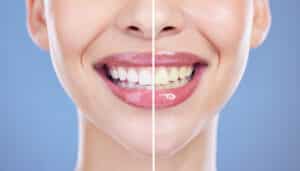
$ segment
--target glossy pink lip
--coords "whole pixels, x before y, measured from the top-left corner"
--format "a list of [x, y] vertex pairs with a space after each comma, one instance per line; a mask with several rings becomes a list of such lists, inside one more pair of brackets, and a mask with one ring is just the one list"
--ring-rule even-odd
[[[158, 109], [170, 107], [177, 105], [183, 102], [192, 95], [200, 81], [204, 71], [208, 65], [207, 61], [194, 54], [190, 53], [182, 52], [174, 52], [170, 53], [159, 53], [155, 55], [155, 66], [181, 66], [194, 65], [195, 69], [192, 79], [188, 83], [181, 87], [169, 89], [155, 89], [155, 108]], [[107, 76], [106, 71], [104, 66], [108, 66], [141, 67], [152, 67], [152, 56], [151, 52], [149, 53], [127, 53], [117, 54], [111, 55], [95, 63], [94, 67], [97, 72], [100, 76], [107, 84], [109, 88], [115, 95], [128, 104], [138, 107], [147, 108], [152, 108], [152, 91], [147, 89], [135, 89], [123, 88], [117, 85], [110, 80]]]

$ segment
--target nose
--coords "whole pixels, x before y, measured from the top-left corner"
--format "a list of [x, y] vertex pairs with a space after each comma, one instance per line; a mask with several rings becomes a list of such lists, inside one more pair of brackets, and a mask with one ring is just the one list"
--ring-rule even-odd
[[174, 5], [170, 4], [166, 1], [156, 1], [155, 15], [154, 16], [155, 22], [155, 26], [152, 28], [155, 28], [155, 39], [159, 39], [166, 36], [173, 36], [180, 33], [183, 29], [184, 25], [184, 17], [182, 11]]
[[[184, 23], [183, 15], [181, 13], [178, 9], [165, 2], [158, 3], [158, 0], [155, 7], [155, 12], [152, 16], [152, 4], [150, 0], [141, 0], [139, 1], [134, 1], [133, 5], [129, 5], [122, 10], [117, 18], [116, 23], [117, 26], [121, 31], [130, 36], [133, 36], [137, 38], [151, 40], [152, 38], [152, 31], [154, 31], [154, 39], [159, 39], [166, 36], [171, 36], [180, 33], [182, 30]], [[154, 24], [152, 20], [152, 19], [154, 19]]]

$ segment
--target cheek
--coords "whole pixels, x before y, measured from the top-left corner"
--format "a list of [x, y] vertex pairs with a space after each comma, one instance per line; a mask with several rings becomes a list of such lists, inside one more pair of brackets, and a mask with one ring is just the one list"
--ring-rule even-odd
[[52, 0], [51, 5], [48, 16], [50, 17], [51, 24], [50, 25], [51, 29], [54, 29], [52, 33], [54, 33], [58, 43], [63, 52], [68, 54], [65, 56], [74, 56], [69, 54], [79, 55], [82, 54], [89, 44], [98, 37], [106, 30], [113, 20], [114, 16], [122, 5], [121, 0], [103, 1], [98, 1], [94, 0], [90, 1], [80, 0]]
[[[48, 2], [46, 12], [47, 20], [47, 24], [49, 36], [51, 56], [54, 67], [61, 83], [70, 97], [74, 100], [76, 104], [83, 108], [90, 105], [92, 95], [90, 81], [87, 77], [87, 73], [92, 73], [83, 66], [82, 60], [84, 52], [89, 44], [95, 39], [101, 35], [101, 34], [108, 26], [113, 17], [113, 13], [112, 9], [116, 9], [116, 5], [114, 8], [110, 7], [114, 0], [104, 3], [101, 1], [69, 0], [53, 0]], [[111, 8], [110, 12], [106, 11]], [[85, 92], [81, 90], [89, 90]]]
[[199, 32], [209, 40], [219, 53], [230, 53], [237, 52], [239, 47], [245, 42], [250, 35], [251, 28], [252, 22], [252, 13], [253, 9], [251, 1], [247, 0], [222, 0], [200, 1], [190, 0], [190, 3], [185, 3], [185, 9], [192, 19], [196, 26]]
[[[199, 102], [199, 106], [204, 106], [206, 107], [197, 113], [204, 113], [213, 114], [219, 112], [220, 110], [233, 94], [236, 89], [245, 69], [249, 50], [252, 21], [252, 13], [253, 9], [251, 1], [245, 0], [215, 0], [207, 1], [187, 0], [185, 7], [186, 12], [192, 20], [192, 22], [200, 35], [206, 38], [212, 45], [217, 54], [217, 60], [215, 60], [206, 76], [205, 81], [202, 88], [207, 92], [205, 96], [199, 90], [199, 95], [195, 95], [195, 101]], [[205, 118], [210, 117], [210, 115], [196, 115], [193, 117]], [[196, 112], [198, 107], [194, 106]]]
[[107, 29], [113, 20], [114, 16], [122, 5], [121, 0], [102, 1], [94, 0], [89, 1], [83, 0], [50, 0], [46, 6], [47, 25], [49, 36], [51, 56], [53, 61], [56, 72], [67, 93], [73, 97], [72, 99], [86, 99], [81, 90], [85, 89], [85, 87], [89, 87], [89, 81], [86, 77], [86, 72], [91, 72], [83, 67], [83, 55], [88, 46], [96, 39], [101, 36], [103, 32]]
[[210, 98], [214, 99], [215, 96], [219, 97], [215, 102], [223, 106], [227, 103], [235, 91], [238, 86], [246, 67], [250, 45], [250, 40], [252, 25], [252, 13], [253, 9], [251, 1], [241, 0], [228, 0], [236, 3], [228, 4], [223, 4], [219, 10], [212, 10], [212, 13], [217, 17], [212, 17], [208, 25], [211, 25], [211, 29], [207, 32], [210, 36], [218, 52], [219, 57], [218, 62], [218, 66], [216, 70], [214, 82], [215, 88], [214, 95]]

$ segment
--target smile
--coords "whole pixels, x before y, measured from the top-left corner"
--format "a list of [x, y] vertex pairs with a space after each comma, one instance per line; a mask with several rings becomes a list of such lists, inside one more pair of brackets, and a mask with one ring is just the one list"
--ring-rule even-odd
[[148, 108], [152, 108], [152, 88], [155, 88], [155, 107], [158, 109], [170, 107], [180, 104], [190, 97], [199, 83], [205, 69], [207, 68], [208, 64], [205, 60], [194, 54], [182, 52], [176, 53], [169, 53], [160, 53], [155, 55], [155, 69], [154, 76], [155, 80], [153, 80], [154, 85], [152, 85], [152, 53], [136, 53], [116, 54], [106, 57], [95, 64], [94, 69], [107, 84], [110, 90], [118, 97], [125, 102], [136, 107]]

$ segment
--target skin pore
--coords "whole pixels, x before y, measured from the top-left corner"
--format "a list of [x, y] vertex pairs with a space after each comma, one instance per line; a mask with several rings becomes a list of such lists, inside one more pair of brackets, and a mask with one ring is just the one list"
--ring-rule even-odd
[[[152, 18], [151, 0], [27, 0], [27, 20], [29, 32], [34, 42], [42, 49], [49, 51], [53, 65], [59, 80], [67, 93], [78, 108], [80, 138], [77, 168], [78, 171], [120, 170], [125, 171], [150, 171], [152, 167], [152, 133], [151, 110], [135, 107], [125, 103], [112, 94], [108, 87], [95, 71], [93, 67], [94, 63], [111, 54], [127, 52], [151, 52]], [[270, 27], [271, 19], [268, 0], [156, 0], [155, 27], [156, 52], [168, 51], [172, 52], [179, 51], [194, 53], [208, 61], [208, 66], [195, 92], [185, 101], [177, 106], [157, 110], [155, 123], [156, 165], [156, 171], [216, 171], [216, 143], [218, 119], [219, 112], [228, 101], [238, 86], [246, 67], [249, 50], [259, 46], [264, 40]]]

